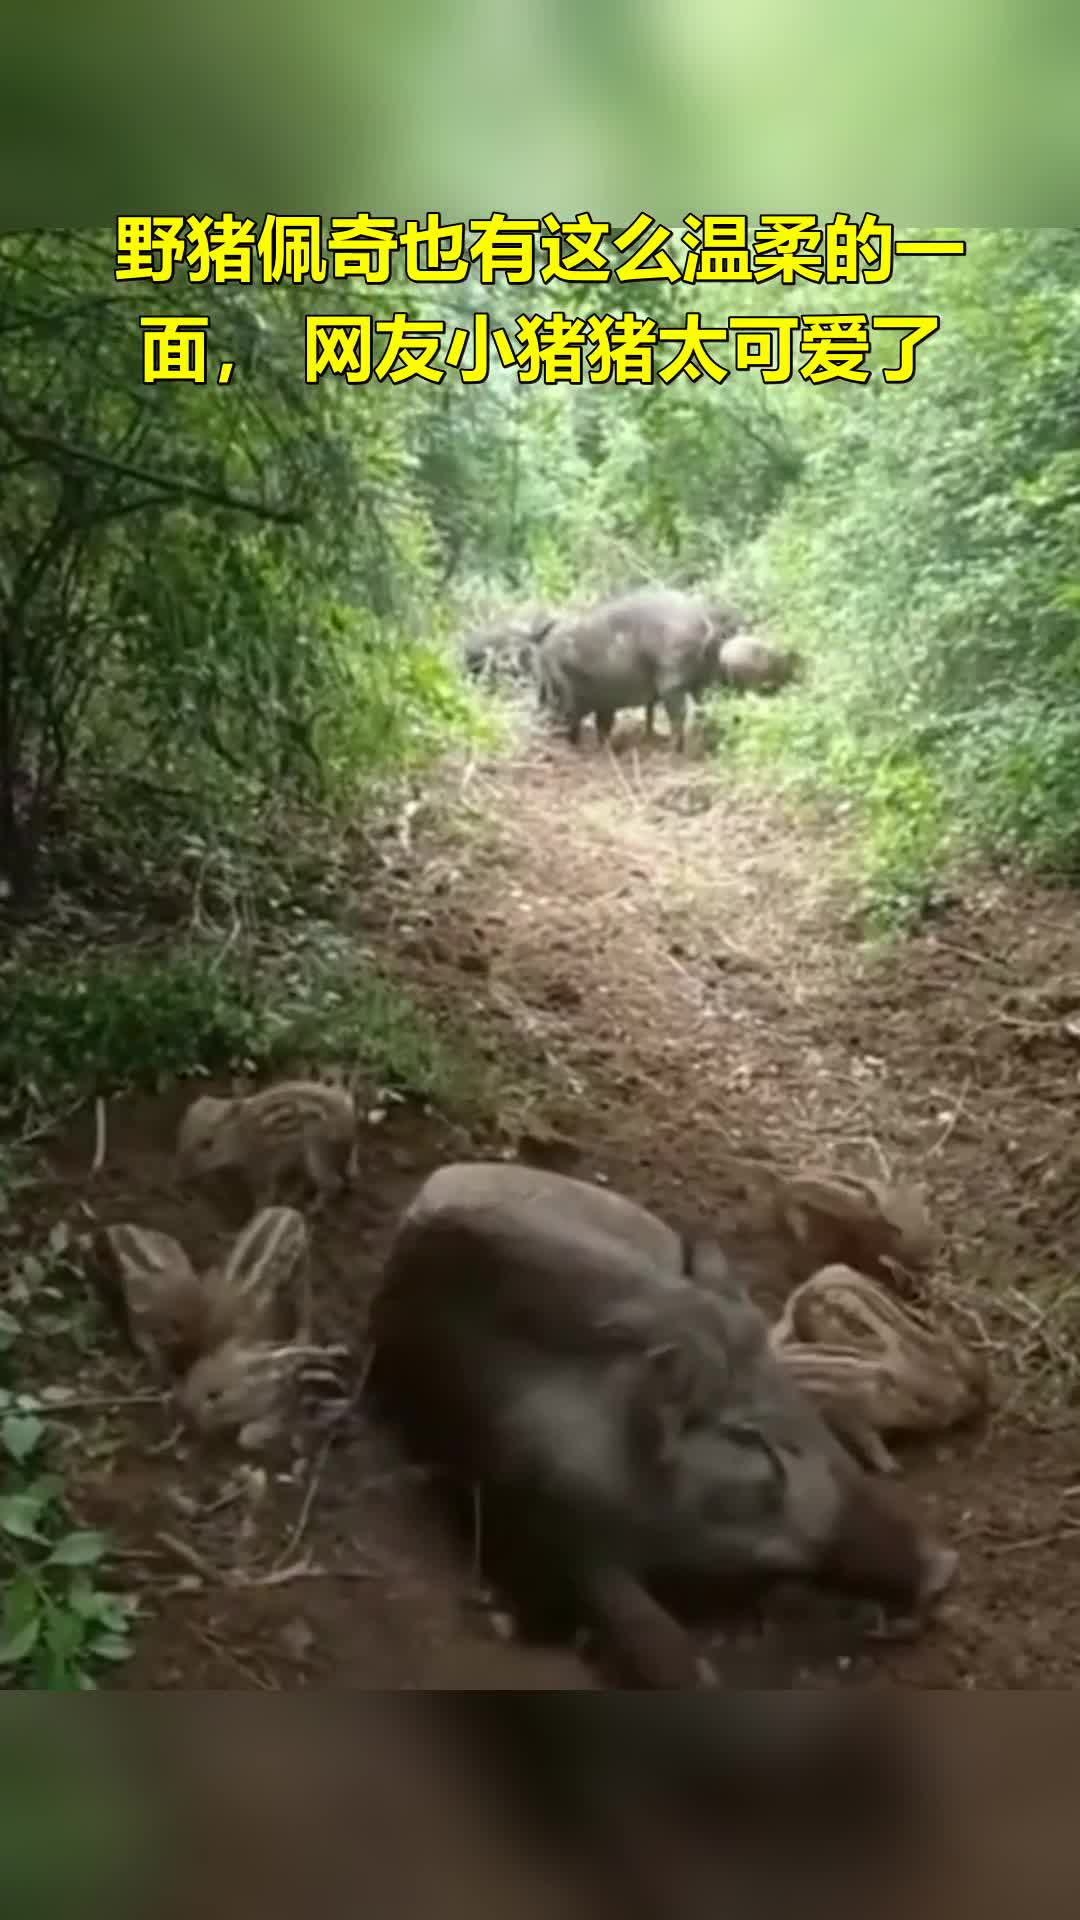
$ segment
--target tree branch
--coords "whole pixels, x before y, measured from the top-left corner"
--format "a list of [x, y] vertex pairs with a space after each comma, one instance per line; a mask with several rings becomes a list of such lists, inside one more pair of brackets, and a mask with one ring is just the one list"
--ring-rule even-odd
[[156, 489], [160, 494], [177, 499], [197, 498], [213, 505], [284, 525], [301, 525], [304, 517], [298, 512], [270, 506], [231, 493], [226, 489], [210, 488], [192, 480], [173, 480], [143, 468], [117, 461], [102, 453], [72, 446], [56, 437], [24, 426], [0, 406], [0, 426], [18, 446], [41, 457], [45, 464], [57, 466], [80, 464]]

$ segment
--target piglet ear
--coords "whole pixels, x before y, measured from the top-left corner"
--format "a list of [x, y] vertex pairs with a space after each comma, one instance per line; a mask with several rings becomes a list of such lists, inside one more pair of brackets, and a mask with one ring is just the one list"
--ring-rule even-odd
[[291, 1208], [274, 1206], [259, 1210], [236, 1238], [225, 1260], [205, 1278], [214, 1305], [215, 1325], [221, 1336], [241, 1334], [256, 1341], [274, 1337], [279, 1328], [287, 1338], [306, 1330], [309, 1316], [309, 1272], [310, 1234], [303, 1216]]
[[269, 1205], [255, 1213], [235, 1239], [222, 1269], [224, 1285], [233, 1289], [249, 1286], [257, 1273], [271, 1264], [278, 1282], [289, 1278], [306, 1262], [309, 1253], [310, 1237], [303, 1217], [290, 1208]]
[[149, 1305], [175, 1297], [185, 1298], [198, 1291], [198, 1279], [186, 1251], [172, 1236], [154, 1229], [146, 1229], [131, 1221], [99, 1229], [91, 1242], [91, 1270], [111, 1306], [120, 1308], [125, 1316], [139, 1317]]

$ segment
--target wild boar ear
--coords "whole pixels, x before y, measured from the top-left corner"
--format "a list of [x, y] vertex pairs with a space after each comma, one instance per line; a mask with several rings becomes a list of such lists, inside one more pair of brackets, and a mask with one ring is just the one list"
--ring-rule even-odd
[[685, 1361], [675, 1346], [657, 1346], [641, 1356], [628, 1408], [628, 1438], [637, 1465], [651, 1472], [664, 1469], [676, 1455], [687, 1418], [687, 1402], [684, 1379]]
[[652, 1391], [660, 1403], [678, 1406], [686, 1397], [688, 1361], [679, 1345], [673, 1342], [652, 1346], [646, 1351], [645, 1359]]
[[687, 1431], [701, 1420], [706, 1411], [709, 1398], [707, 1372], [694, 1348], [681, 1343], [665, 1343], [650, 1349], [645, 1356], [646, 1373], [643, 1390], [652, 1408], [659, 1437], [657, 1458], [663, 1462], [673, 1457]]

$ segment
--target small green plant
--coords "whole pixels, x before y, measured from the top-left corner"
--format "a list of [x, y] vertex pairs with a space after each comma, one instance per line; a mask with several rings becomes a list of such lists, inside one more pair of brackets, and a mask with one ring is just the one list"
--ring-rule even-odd
[[359, 967], [351, 942], [332, 927], [309, 923], [303, 936], [279, 962], [269, 986], [260, 1051], [267, 1064], [283, 1064], [298, 1058], [323, 1057], [346, 1069], [357, 1070], [405, 1095], [454, 1105], [469, 1097], [476, 1071], [463, 1035], [446, 1039], [404, 993], [372, 966]]
[[95, 1690], [94, 1672], [131, 1657], [135, 1601], [102, 1588], [97, 1579], [109, 1545], [102, 1533], [72, 1528], [64, 1502], [62, 1478], [44, 1469], [51, 1429], [33, 1400], [2, 1388], [0, 1396], [0, 1686], [52, 1690]]
[[933, 892], [935, 875], [949, 847], [950, 824], [947, 800], [934, 768], [909, 753], [882, 760], [868, 777], [862, 797], [865, 826], [862, 850], [864, 892], [871, 926], [882, 928], [901, 924], [922, 912]]
[[68, 1222], [60, 1220], [53, 1225], [43, 1246], [19, 1246], [17, 1240], [9, 1253], [0, 1320], [0, 1358], [13, 1347], [20, 1334], [29, 1333], [35, 1342], [47, 1344], [49, 1354], [55, 1356], [65, 1341], [84, 1357], [94, 1352], [101, 1323], [101, 1302], [87, 1283]]
[[402, 992], [381, 976], [336, 927], [306, 918], [297, 933], [282, 933], [262, 950], [222, 950], [218, 942], [194, 942], [178, 951], [160, 948], [121, 958], [106, 955], [74, 976], [67, 967], [10, 970], [5, 1021], [0, 1038], [0, 1104], [19, 1119], [77, 1098], [137, 1085], [154, 1087], [174, 1077], [219, 1072], [252, 1073], [305, 1057], [360, 1070], [405, 1093], [436, 1101], [453, 1101], [470, 1078], [462, 1038], [459, 1055]]

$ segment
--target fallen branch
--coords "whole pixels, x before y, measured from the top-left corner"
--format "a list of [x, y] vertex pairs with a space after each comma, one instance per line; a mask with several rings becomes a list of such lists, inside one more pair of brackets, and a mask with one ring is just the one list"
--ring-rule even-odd
[[170, 499], [182, 502], [188, 498], [199, 499], [211, 505], [249, 514], [257, 518], [288, 526], [303, 525], [303, 515], [297, 510], [284, 509], [237, 494], [228, 489], [207, 486], [192, 478], [169, 475], [115, 459], [99, 451], [74, 445], [50, 433], [39, 430], [17, 419], [9, 408], [0, 408], [0, 428], [24, 451], [48, 464], [84, 466], [154, 489], [153, 495], [139, 501], [139, 507]]
[[90, 1173], [94, 1177], [101, 1172], [105, 1163], [107, 1147], [107, 1116], [105, 1099], [99, 1096], [95, 1102], [95, 1151]]
[[146, 1390], [136, 1393], [112, 1396], [106, 1395], [73, 1396], [69, 1399], [56, 1400], [50, 1399], [33, 1402], [20, 1396], [19, 1411], [55, 1420], [61, 1418], [71, 1412], [102, 1412], [149, 1405], [160, 1405], [166, 1396], [152, 1390]]
[[273, 1680], [266, 1678], [240, 1656], [228, 1645], [193, 1621], [188, 1621], [189, 1633], [215, 1656], [227, 1662], [246, 1678], [258, 1690], [281, 1690]]
[[990, 1546], [985, 1549], [988, 1557], [997, 1558], [1028, 1551], [1039, 1551], [1047, 1547], [1055, 1546], [1072, 1539], [1080, 1539], [1080, 1526], [1072, 1525], [1054, 1529], [1039, 1535], [1031, 1536]]
[[311, 1473], [298, 1519], [275, 1564], [279, 1565], [295, 1552], [306, 1531], [317, 1494], [334, 1441], [339, 1431], [355, 1409], [365, 1391], [374, 1356], [374, 1349], [370, 1348], [364, 1360], [357, 1386], [348, 1401], [334, 1411]]

